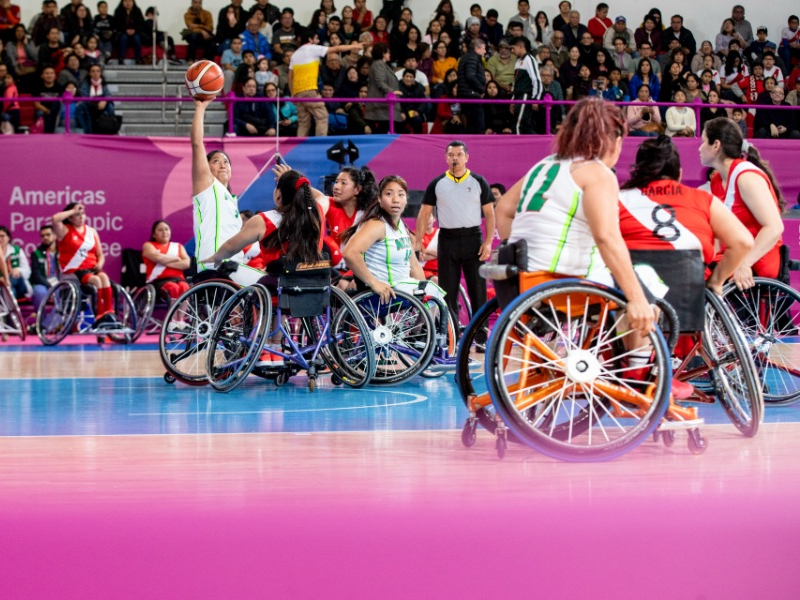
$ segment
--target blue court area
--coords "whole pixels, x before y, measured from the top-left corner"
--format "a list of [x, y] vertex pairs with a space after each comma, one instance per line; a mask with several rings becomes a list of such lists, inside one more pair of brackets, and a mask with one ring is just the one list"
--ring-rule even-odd
[[[230, 394], [221, 394], [208, 387], [191, 387], [180, 384], [168, 385], [159, 377], [86, 377], [77, 373], [74, 378], [24, 378], [3, 380], [0, 398], [0, 436], [128, 435], [250, 433], [298, 433], [359, 431], [460, 430], [468, 416], [451, 373], [436, 379], [415, 378], [397, 386], [367, 387], [356, 390], [332, 385], [328, 376], [322, 377], [316, 392], [308, 392], [305, 377], [296, 377], [283, 387], [253, 376]], [[764, 422], [800, 422], [799, 405], [767, 408]], [[86, 345], [47, 349], [53, 360], [78, 352], [102, 352], [114, 348]], [[700, 415], [709, 424], [726, 424], [730, 421], [717, 404], [700, 406]], [[130, 347], [135, 351], [126, 359], [134, 361], [156, 350], [148, 345]], [[41, 347], [4, 347], [5, 351], [43, 351]], [[109, 354], [119, 361], [119, 353]], [[480, 379], [475, 386], [481, 390]]]

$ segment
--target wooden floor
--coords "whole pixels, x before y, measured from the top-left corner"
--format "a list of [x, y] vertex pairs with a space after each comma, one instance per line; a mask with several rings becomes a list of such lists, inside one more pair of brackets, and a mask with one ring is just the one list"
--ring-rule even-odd
[[[257, 380], [239, 394], [203, 396], [211, 391], [165, 386], [156, 351], [96, 350], [0, 352], [4, 393], [0, 402], [0, 432], [18, 418], [20, 432], [34, 432], [47, 410], [72, 422], [66, 435], [0, 435], [0, 598], [409, 598], [543, 597], [548, 598], [797, 598], [800, 575], [794, 564], [800, 545], [800, 517], [794, 507], [800, 494], [800, 427], [795, 410], [785, 409], [753, 439], [742, 438], [729, 424], [705, 427], [710, 446], [704, 456], [691, 455], [682, 436], [671, 449], [649, 441], [615, 461], [597, 464], [565, 464], [512, 444], [504, 461], [497, 460], [492, 438], [483, 431], [472, 449], [462, 447], [458, 429], [465, 416], [452, 394], [452, 379], [444, 378], [385, 391], [361, 391], [361, 396], [393, 394], [426, 395], [425, 401], [408, 406], [380, 404], [380, 419], [363, 417], [364, 406], [346, 406], [355, 397], [337, 396], [333, 405], [317, 405], [325, 395], [311, 396], [300, 386], [277, 389]], [[130, 421], [162, 409], [164, 418], [147, 417], [136, 434], [92, 435], [114, 420]], [[163, 419], [205, 411], [207, 430], [163, 428]], [[45, 400], [24, 397], [39, 379], [53, 397]], [[317, 412], [292, 426], [289, 413], [305, 406]], [[401, 416], [413, 410], [433, 424], [429, 429]], [[283, 393], [293, 395], [293, 405], [280, 404]], [[342, 415], [363, 415], [354, 422], [342, 421]]]

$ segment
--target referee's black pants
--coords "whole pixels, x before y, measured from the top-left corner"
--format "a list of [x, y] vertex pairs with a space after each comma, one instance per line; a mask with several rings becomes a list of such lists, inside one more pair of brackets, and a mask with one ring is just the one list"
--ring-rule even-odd
[[482, 234], [479, 226], [470, 228], [448, 229], [441, 228], [439, 233], [438, 254], [438, 284], [446, 293], [446, 300], [452, 314], [458, 316], [458, 298], [459, 288], [462, 272], [465, 280], [470, 301], [474, 311], [486, 303], [487, 293], [485, 280], [481, 278], [478, 271], [481, 264], [479, 257], [479, 252], [482, 241]]

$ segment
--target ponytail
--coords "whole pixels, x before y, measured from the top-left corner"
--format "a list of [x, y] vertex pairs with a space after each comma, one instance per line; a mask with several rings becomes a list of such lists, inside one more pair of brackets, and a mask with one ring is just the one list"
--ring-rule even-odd
[[277, 183], [277, 187], [281, 198], [280, 206], [276, 209], [282, 216], [281, 226], [262, 241], [265, 248], [283, 251], [288, 259], [306, 262], [312, 262], [321, 259], [321, 245], [322, 219], [309, 180], [297, 171], [291, 170], [282, 174]]

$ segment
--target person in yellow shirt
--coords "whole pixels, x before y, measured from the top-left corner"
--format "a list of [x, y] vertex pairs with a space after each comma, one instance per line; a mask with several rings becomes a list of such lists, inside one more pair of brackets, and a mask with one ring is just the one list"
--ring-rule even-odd
[[[302, 32], [299, 36], [302, 44], [292, 55], [289, 65], [289, 87], [293, 98], [321, 98], [318, 86], [320, 59], [330, 53], [339, 53], [362, 49], [362, 43], [325, 47], [320, 45], [316, 33]], [[304, 137], [308, 135], [312, 116], [315, 118], [315, 136], [327, 136], [328, 128], [328, 114], [324, 104], [320, 102], [296, 102], [298, 117], [298, 137]]]

